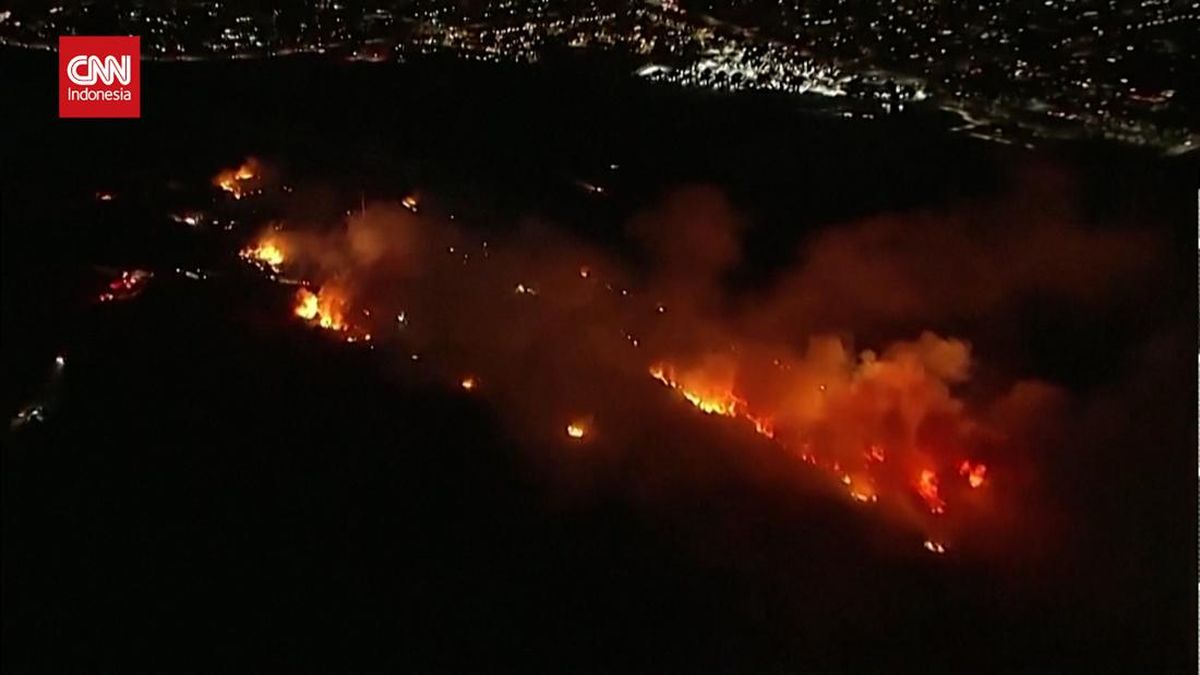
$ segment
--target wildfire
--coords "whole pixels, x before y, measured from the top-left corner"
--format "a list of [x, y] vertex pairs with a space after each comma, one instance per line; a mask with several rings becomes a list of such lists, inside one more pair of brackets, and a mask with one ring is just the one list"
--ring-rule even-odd
[[256, 243], [241, 250], [239, 254], [242, 258], [255, 264], [267, 267], [276, 272], [285, 260], [285, 255], [279, 243], [275, 238], [269, 236]]
[[936, 514], [941, 514], [945, 512], [945, 501], [940, 497], [938, 479], [936, 473], [930, 469], [926, 469], [921, 471], [916, 487], [917, 492], [925, 502], [931, 513]]
[[749, 413], [745, 413], [745, 418], [752, 422], [757, 433], [771, 439], [775, 438], [774, 426], [771, 418], [762, 416], [756, 416]]
[[959, 467], [959, 474], [966, 477], [970, 488], [979, 488], [984, 484], [987, 471], [986, 465], [979, 463], [972, 464], [969, 460], [964, 460]]
[[335, 331], [347, 331], [349, 327], [344, 318], [346, 302], [339, 292], [327, 286], [314, 293], [306, 288], [301, 288], [297, 293], [297, 303], [294, 309], [295, 315], [322, 328]]
[[774, 422], [770, 416], [756, 414], [749, 411], [747, 401], [734, 393], [730, 381], [717, 381], [694, 372], [677, 377], [674, 368], [667, 364], [657, 363], [649, 367], [649, 374], [657, 380], [676, 391], [686, 400], [704, 413], [745, 419], [751, 423], [758, 434], [770, 439], [775, 439]]
[[[752, 440], [748, 428], [770, 442], [757, 441], [753, 452], [772, 449], [794, 460], [797, 469], [809, 463], [837, 494], [848, 496], [847, 507], [880, 509], [901, 502], [939, 517], [969, 489], [985, 486], [988, 468], [971, 460], [975, 425], [957, 417], [964, 406], [951, 391], [969, 372], [969, 344], [924, 332], [919, 339], [856, 353], [852, 344], [837, 336], [814, 336], [804, 352], [800, 347], [715, 331], [721, 338], [705, 352], [696, 352], [696, 335], [687, 331], [694, 309], [675, 295], [633, 294], [631, 309], [609, 312], [607, 298], [596, 320], [612, 322], [610, 336], [622, 335], [628, 344], [647, 350], [671, 349], [675, 335], [687, 335], [685, 355], [666, 350], [639, 364], [656, 380], [705, 415], [732, 419], [741, 429], [739, 442]], [[385, 341], [401, 343], [410, 321], [406, 310], [394, 307], [363, 308], [361, 302], [375, 293], [353, 298], [347, 291], [372, 289], [368, 269], [330, 269], [330, 262], [369, 263], [392, 253], [392, 242], [408, 244], [405, 231], [396, 238], [363, 219], [349, 221], [345, 255], [324, 255], [320, 248], [333, 245], [327, 236], [309, 238], [270, 230], [240, 251], [241, 257], [265, 270], [298, 267], [314, 256], [321, 265], [302, 265], [308, 269], [321, 269], [327, 284], [297, 288], [293, 313], [313, 326], [334, 332], [340, 342], [369, 341], [373, 312], [386, 318], [396, 335]], [[485, 278], [489, 290], [521, 296], [522, 311], [564, 312], [558, 287], [546, 280], [579, 277], [568, 287], [588, 303], [604, 289], [623, 298], [630, 295], [595, 261], [555, 256], [555, 267], [514, 268], [493, 248], [502, 265]], [[215, 184], [239, 199], [257, 190], [261, 181], [257, 163], [251, 158], [239, 168], [218, 174]], [[574, 417], [578, 410], [566, 410], [566, 420], [542, 426], [552, 438], [565, 432], [565, 443], [592, 443], [599, 433], [591, 417]], [[471, 393], [492, 391], [503, 382], [490, 380], [484, 389], [476, 374], [451, 371], [444, 384]], [[466, 262], [469, 250], [434, 237], [432, 250], [445, 251]], [[927, 421], [939, 421], [936, 447], [927, 447], [923, 435]], [[404, 197], [400, 206], [415, 213], [423, 205], [416, 194]], [[945, 540], [927, 539], [924, 547], [937, 555], [945, 552]], [[427, 355], [406, 350], [413, 362]], [[965, 500], [964, 511], [978, 504], [977, 500]], [[941, 419], [964, 423], [942, 427]], [[416, 225], [406, 213], [402, 225]], [[706, 428], [722, 423], [707, 419]], [[437, 349], [427, 356], [436, 362]]]
[[258, 177], [260, 173], [258, 161], [251, 156], [241, 165], [235, 169], [226, 170], [219, 173], [213, 180], [213, 184], [222, 190], [229, 193], [236, 199], [240, 199], [249, 193], [247, 182]]
[[[702, 412], [724, 416], [735, 417], [743, 414], [746, 402], [734, 394], [730, 388], [719, 384], [709, 384], [698, 382], [689, 385], [677, 381], [673, 367], [663, 364], [655, 364], [650, 367], [649, 372], [651, 376], [678, 392], [688, 401]], [[769, 428], [756, 421], [756, 428]]]
[[[857, 460], [846, 463], [846, 456], [838, 460], [822, 456], [819, 448], [814, 448], [811, 440], [795, 434], [798, 430], [788, 424], [780, 434], [773, 421], [778, 414], [787, 421], [787, 409], [756, 410], [748, 400], [736, 393], [734, 371], [718, 360], [699, 368], [684, 370], [665, 362], [657, 362], [649, 368], [650, 376], [674, 390], [683, 398], [703, 412], [746, 421], [753, 424], [756, 432], [796, 455], [804, 462], [829, 472], [853, 501], [864, 504], [873, 504], [880, 501], [880, 480], [888, 481], [887, 474], [879, 474], [894, 449], [879, 442], [868, 442], [863, 445]], [[946, 513], [947, 505], [937, 471], [932, 467], [919, 470], [912, 486], [930, 513], [938, 517]], [[956, 466], [971, 488], [979, 488], [985, 484], [987, 469], [985, 465], [965, 460]], [[924, 547], [935, 555], [946, 553], [945, 542], [929, 539]], [[822, 396], [828, 396], [829, 388], [822, 384], [817, 387]]]

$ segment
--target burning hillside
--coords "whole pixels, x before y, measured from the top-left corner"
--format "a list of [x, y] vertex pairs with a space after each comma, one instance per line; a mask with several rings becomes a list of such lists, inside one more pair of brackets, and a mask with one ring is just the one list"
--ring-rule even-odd
[[[521, 434], [546, 439], [545, 429], [559, 428], [558, 442], [590, 440], [597, 419], [615, 431], [604, 438], [615, 457], [638, 450], [621, 446], [624, 430], [656, 423], [629, 408], [646, 410], [656, 381], [703, 415], [748, 432], [802, 471], [818, 471], [852, 500], [926, 535], [925, 549], [941, 554], [954, 546], [954, 533], [992, 518], [1007, 471], [1005, 457], [1030, 451], [992, 410], [1030, 387], [1021, 381], [1009, 382], [1014, 391], [972, 405], [959, 395], [972, 377], [973, 359], [970, 343], [928, 330], [869, 349], [856, 349], [841, 319], [856, 305], [875, 306], [877, 298], [861, 302], [851, 295], [832, 312], [810, 302], [813, 270], [829, 276], [827, 256], [809, 260], [753, 299], [724, 291], [719, 278], [739, 260], [741, 220], [719, 196], [705, 190], [673, 195], [662, 209], [636, 217], [629, 232], [651, 261], [648, 267], [635, 267], [562, 233], [534, 227], [501, 240], [489, 240], [405, 204], [368, 206], [331, 232], [272, 228], [243, 251], [244, 258], [277, 274], [282, 269], [319, 283], [297, 291], [295, 316], [354, 342], [378, 336], [407, 361], [426, 353], [443, 380], [495, 403]], [[1060, 236], [1073, 249], [1109, 250], [1118, 234], [1090, 235], [1068, 229]], [[798, 298], [812, 316], [780, 325], [780, 318], [796, 315]], [[838, 248], [848, 272], [863, 265]], [[935, 316], [922, 301], [913, 300], [915, 314]], [[1130, 240], [1134, 268], [1142, 241]], [[1014, 276], [1009, 285], [1018, 293], [1027, 280]], [[894, 279], [887, 293], [909, 293]], [[802, 329], [806, 325], [836, 327], [838, 332]], [[864, 314], [864, 324], [876, 326], [880, 315]], [[849, 281], [821, 282], [833, 289]]]

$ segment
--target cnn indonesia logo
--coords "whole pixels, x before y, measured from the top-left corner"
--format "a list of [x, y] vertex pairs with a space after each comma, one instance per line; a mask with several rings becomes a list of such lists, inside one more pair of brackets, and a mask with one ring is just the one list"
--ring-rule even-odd
[[59, 116], [75, 118], [140, 118], [140, 38], [136, 36], [61, 36], [59, 40]]

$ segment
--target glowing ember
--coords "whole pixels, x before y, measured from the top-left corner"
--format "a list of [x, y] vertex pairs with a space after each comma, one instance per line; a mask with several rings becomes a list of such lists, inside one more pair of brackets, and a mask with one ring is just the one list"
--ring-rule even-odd
[[467, 376], [462, 379], [460, 383], [461, 387], [465, 390], [470, 391], [476, 388], [477, 383], [475, 378], [472, 376]]
[[926, 469], [921, 471], [916, 487], [917, 492], [925, 502], [931, 513], [936, 514], [941, 514], [945, 512], [945, 502], [941, 498], [939, 494], [938, 479], [934, 471]]
[[876, 502], [878, 498], [876, 493], [857, 489], [852, 489], [849, 494], [855, 501], [866, 503], [872, 503]]
[[349, 327], [344, 320], [344, 313], [346, 302], [338, 292], [328, 287], [323, 287], [315, 294], [305, 288], [301, 288], [297, 294], [297, 303], [294, 309], [295, 315], [317, 325], [322, 328], [337, 331], [347, 331]]
[[197, 227], [203, 224], [205, 218], [203, 213], [197, 212], [188, 212], [190, 213], [175, 214], [171, 214], [170, 217], [174, 222], [184, 224], [190, 227]]
[[979, 488], [984, 484], [988, 467], [981, 463], [972, 464], [969, 460], [964, 460], [960, 465], [959, 470], [959, 474], [966, 477], [971, 488]]
[[585, 422], [577, 420], [569, 423], [565, 429], [567, 436], [573, 439], [582, 439], [588, 434], [588, 428]]
[[144, 289], [146, 284], [153, 275], [150, 271], [136, 269], [122, 272], [120, 276], [109, 283], [106, 290], [100, 293], [97, 299], [101, 302], [111, 302], [131, 299], [138, 296]]
[[927, 538], [924, 542], [924, 548], [929, 551], [935, 554], [940, 555], [944, 554], [946, 550], [943, 544]]
[[247, 183], [260, 175], [258, 160], [252, 157], [246, 160], [242, 165], [235, 169], [222, 171], [213, 180], [213, 184], [222, 190], [229, 193], [236, 199], [240, 199], [249, 193], [249, 187]]
[[401, 203], [404, 207], [414, 213], [418, 213], [419, 201], [415, 195], [409, 195], [404, 197]]

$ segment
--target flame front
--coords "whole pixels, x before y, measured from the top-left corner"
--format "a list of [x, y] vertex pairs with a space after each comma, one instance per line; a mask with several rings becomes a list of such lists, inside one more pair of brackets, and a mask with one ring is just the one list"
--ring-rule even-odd
[[[894, 471], [886, 468], [889, 451], [879, 442], [865, 442], [852, 462], [844, 452], [820, 442], [815, 448], [810, 433], [820, 433], [820, 425], [811, 430], [796, 427], [795, 418], [788, 418], [789, 409], [777, 404], [760, 409], [736, 389], [736, 369], [729, 368], [722, 359], [714, 359], [698, 367], [681, 370], [666, 362], [657, 362], [649, 368], [650, 376], [677, 392], [685, 400], [704, 413], [748, 421], [757, 433], [794, 452], [805, 462], [825, 469], [843, 485], [850, 498], [859, 503], [874, 504], [880, 500], [880, 485], [894, 484]], [[910, 488], [931, 515], [940, 516], [946, 513], [947, 504], [936, 468], [927, 466], [918, 470]], [[956, 468], [971, 489], [984, 486], [987, 469], [985, 465], [964, 459]], [[851, 389], [842, 389], [836, 393], [822, 381], [814, 387], [818, 393], [807, 399], [784, 399], [788, 401], [818, 401], [817, 405], [839, 405], [832, 397], [848, 395]], [[945, 553], [943, 541], [931, 540], [925, 547], [934, 553]], [[775, 420], [781, 414], [787, 423], [783, 429], [777, 431]], [[835, 459], [841, 453], [841, 462]]]
[[[730, 417], [743, 416], [746, 402], [734, 394], [731, 387], [725, 383], [709, 381], [705, 382], [703, 377], [695, 374], [691, 377], [687, 377], [689, 383], [684, 383], [678, 380], [674, 370], [671, 366], [659, 363], [650, 367], [649, 371], [651, 376], [678, 392], [688, 401], [702, 412]], [[750, 418], [760, 432], [769, 435], [763, 431], [770, 428], [766, 420], [757, 420]]]

